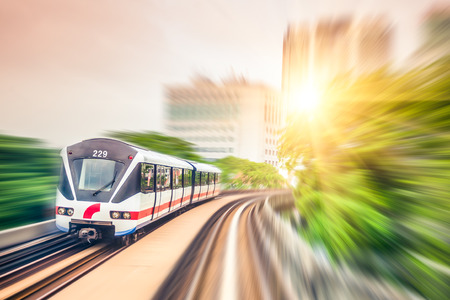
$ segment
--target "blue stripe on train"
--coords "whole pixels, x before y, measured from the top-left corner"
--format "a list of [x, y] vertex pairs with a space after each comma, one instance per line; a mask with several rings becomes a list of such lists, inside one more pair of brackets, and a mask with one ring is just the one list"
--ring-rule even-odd
[[129, 230], [118, 232], [115, 233], [115, 236], [120, 236], [129, 234], [133, 233], [136, 229], [136, 227], [133, 228]]
[[70, 229], [61, 226], [56, 223], [55, 223], [57, 228], [61, 231], [66, 232], [70, 231], [68, 230]]

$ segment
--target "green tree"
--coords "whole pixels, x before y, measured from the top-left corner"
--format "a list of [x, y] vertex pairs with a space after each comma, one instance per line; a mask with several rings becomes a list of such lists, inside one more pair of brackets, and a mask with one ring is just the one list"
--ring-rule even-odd
[[258, 163], [243, 159], [231, 156], [229, 156], [215, 162], [214, 164], [223, 171], [222, 176], [222, 183], [226, 185], [227, 188], [236, 189], [250, 189], [273, 188], [282, 188], [286, 186], [285, 180], [278, 172], [276, 168], [271, 165], [263, 163]]
[[54, 217], [53, 210], [56, 191], [58, 168], [58, 155], [56, 150], [46, 149], [39, 140], [27, 138], [0, 135], [0, 229], [4, 229], [37, 222]]
[[[324, 247], [336, 263], [346, 263], [405, 284], [430, 299], [442, 299], [449, 295], [449, 249], [448, 244], [450, 233], [448, 218], [450, 210], [450, 147], [450, 57], [445, 57], [427, 66], [412, 70], [404, 74], [396, 74], [381, 70], [353, 81], [344, 77], [337, 78], [325, 93], [325, 101], [313, 119], [306, 114], [293, 116], [289, 119], [279, 152], [286, 165], [299, 179], [294, 191], [297, 206], [307, 225], [300, 229], [302, 235], [314, 245]], [[298, 167], [300, 161], [303, 168]]]

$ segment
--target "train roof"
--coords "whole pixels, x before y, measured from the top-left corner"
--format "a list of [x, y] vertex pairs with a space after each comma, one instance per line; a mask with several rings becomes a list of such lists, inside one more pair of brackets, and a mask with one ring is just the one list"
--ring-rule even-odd
[[148, 150], [138, 149], [137, 148], [139, 154], [140, 152], [144, 157], [146, 162], [158, 164], [175, 167], [180, 168], [188, 169], [192, 170], [193, 166], [186, 161], [172, 156], [166, 155], [161, 153]]
[[92, 142], [99, 143], [97, 142], [112, 143], [117, 143], [123, 146], [128, 146], [136, 151], [144, 157], [144, 162], [158, 164], [180, 168], [188, 169], [192, 170], [194, 169], [205, 172], [210, 172], [221, 173], [221, 170], [215, 166], [196, 162], [188, 161], [172, 156], [153, 151], [118, 140], [105, 138], [95, 138], [93, 139], [83, 140], [82, 143]]
[[221, 173], [221, 170], [218, 168], [212, 165], [201, 163], [194, 162], [190, 162], [196, 169], [197, 170], [203, 172], [208, 172]]

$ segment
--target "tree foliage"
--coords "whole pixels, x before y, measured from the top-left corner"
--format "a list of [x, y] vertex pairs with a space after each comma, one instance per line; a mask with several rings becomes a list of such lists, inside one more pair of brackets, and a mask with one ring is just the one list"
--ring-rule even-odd
[[226, 188], [233, 189], [253, 189], [276, 188], [282, 188], [286, 185], [285, 180], [278, 172], [276, 168], [271, 165], [263, 163], [258, 163], [243, 159], [231, 156], [229, 156], [215, 162], [214, 164], [223, 171], [222, 176], [222, 183], [225, 184]]
[[[321, 109], [313, 118], [305, 115], [291, 115], [280, 148], [280, 155], [286, 162], [286, 166], [298, 177], [298, 184], [295, 188], [296, 203], [307, 224], [300, 232], [314, 245], [324, 247], [335, 262], [352, 264], [378, 275], [402, 282], [430, 299], [444, 299], [449, 293], [449, 253], [450, 230], [449, 226], [450, 194], [450, 57], [445, 57], [428, 66], [412, 70], [403, 74], [393, 74], [384, 70], [353, 80], [343, 77], [337, 78], [326, 92]], [[304, 168], [297, 168], [300, 161]]]
[[181, 158], [200, 162], [204, 161], [203, 158], [196, 154], [193, 148], [193, 144], [178, 138], [165, 135], [155, 132], [148, 131], [140, 133], [142, 132], [122, 131], [124, 132], [109, 132], [109, 136], [147, 149]]
[[0, 135], [0, 229], [4, 229], [21, 225], [38, 222], [53, 217], [53, 208], [56, 191], [56, 187], [58, 170], [58, 158], [57, 151], [45, 149], [39, 140], [27, 138]]

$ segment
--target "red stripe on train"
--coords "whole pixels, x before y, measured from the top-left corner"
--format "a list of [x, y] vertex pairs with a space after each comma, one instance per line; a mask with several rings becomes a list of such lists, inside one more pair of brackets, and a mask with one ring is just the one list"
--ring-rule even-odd
[[[131, 214], [131, 220], [138, 220], [146, 217], [151, 215], [153, 212], [153, 208], [149, 208], [142, 211], [136, 212], [130, 212]], [[168, 208], [170, 204], [170, 201], [159, 206], [155, 207], [155, 212], [157, 213], [164, 210]], [[182, 201], [190, 199], [191, 195], [178, 199], [173, 202], [172, 201], [172, 206], [174, 206], [178, 204]], [[206, 196], [207, 192], [200, 194], [200, 197]], [[199, 194], [197, 194], [193, 196], [194, 198], [199, 196]]]
[[87, 219], [91, 219], [93, 215], [94, 214], [100, 211], [100, 203], [98, 203], [90, 206], [86, 209], [83, 215], [83, 218]]
[[180, 199], [176, 199], [176, 200], [172, 202], [172, 206], [178, 205], [180, 202], [181, 204], [182, 198], [178, 198]]

